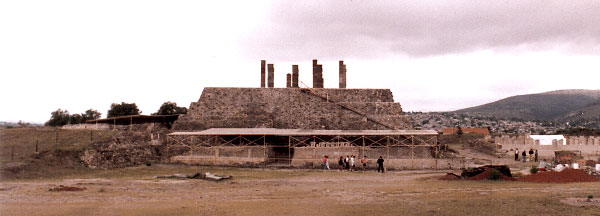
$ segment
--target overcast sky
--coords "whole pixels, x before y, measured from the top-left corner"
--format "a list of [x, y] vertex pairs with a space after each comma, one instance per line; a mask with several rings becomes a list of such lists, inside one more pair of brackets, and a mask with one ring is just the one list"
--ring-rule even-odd
[[0, 71], [2, 75], [0, 121], [27, 121], [44, 123], [53, 111], [60, 108], [78, 114], [92, 107], [105, 115], [111, 103], [135, 102], [146, 115], [155, 112], [164, 101], [171, 101], [186, 107], [199, 98], [203, 87], [260, 87], [260, 59], [275, 63], [275, 87], [285, 87], [285, 74], [290, 73], [292, 64], [300, 64], [300, 81], [312, 87], [311, 60], [316, 58], [323, 64], [325, 88], [338, 87], [337, 60], [345, 60], [348, 69], [347, 88], [390, 88], [405, 111], [447, 111], [483, 104], [510, 96], [562, 89], [600, 89], [600, 1], [457, 1], [381, 1], [363, 0], [341, 1], [127, 1], [37, 1], [20, 0], [16, 1], [0, 1]]

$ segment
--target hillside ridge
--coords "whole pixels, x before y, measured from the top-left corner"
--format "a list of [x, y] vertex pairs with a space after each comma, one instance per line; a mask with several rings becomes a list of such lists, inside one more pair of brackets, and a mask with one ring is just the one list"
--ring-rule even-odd
[[491, 116], [507, 119], [537, 120], [542, 121], [554, 121], [580, 119], [587, 119], [600, 118], [600, 106], [597, 105], [600, 103], [600, 90], [569, 89], [565, 90], [558, 90], [546, 92], [512, 96], [493, 102], [481, 105], [454, 111], [456, 113], [465, 113], [474, 115]]

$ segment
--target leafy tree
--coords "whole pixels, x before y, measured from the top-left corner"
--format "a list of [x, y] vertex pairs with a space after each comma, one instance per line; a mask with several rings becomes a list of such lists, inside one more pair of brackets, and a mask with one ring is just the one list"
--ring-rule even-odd
[[77, 114], [72, 114], [72, 115], [66, 110], [59, 109], [51, 113], [51, 117], [49, 121], [44, 124], [47, 126], [62, 126], [68, 124], [77, 124], [86, 123], [87, 120], [97, 119], [100, 118], [101, 114], [97, 111], [92, 109], [87, 110], [85, 113]]
[[68, 111], [66, 110], [59, 109], [51, 113], [51, 118], [44, 124], [47, 126], [62, 126], [68, 124], [70, 121], [70, 115]]
[[78, 124], [85, 123], [85, 121], [84, 117], [80, 114], [73, 114], [69, 116], [69, 124]]
[[101, 113], [96, 110], [90, 109], [86, 111], [82, 115], [85, 121], [90, 120], [99, 119], [101, 117]]
[[178, 107], [176, 103], [174, 102], [167, 101], [162, 104], [159, 109], [156, 113], [152, 113], [152, 115], [163, 115], [182, 114], [186, 114], [187, 112], [187, 108], [185, 107]]
[[21, 120], [19, 120], [17, 124], [18, 127], [20, 128], [31, 127], [32, 125], [31, 123], [25, 122]]
[[111, 104], [111, 108], [108, 111], [107, 118], [121, 116], [133, 115], [137, 115], [141, 113], [136, 104], [134, 103], [128, 103], [122, 102], [121, 104], [115, 103]]

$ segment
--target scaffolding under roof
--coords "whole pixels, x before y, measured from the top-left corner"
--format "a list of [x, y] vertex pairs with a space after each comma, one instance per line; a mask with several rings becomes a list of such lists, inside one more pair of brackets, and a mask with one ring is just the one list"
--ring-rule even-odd
[[288, 129], [266, 128], [211, 128], [203, 131], [179, 132], [174, 132], [167, 135], [172, 136], [188, 136], [217, 135], [260, 135], [283, 136], [405, 136], [409, 135], [428, 136], [435, 136], [439, 134], [433, 130], [323, 130], [301, 129]]

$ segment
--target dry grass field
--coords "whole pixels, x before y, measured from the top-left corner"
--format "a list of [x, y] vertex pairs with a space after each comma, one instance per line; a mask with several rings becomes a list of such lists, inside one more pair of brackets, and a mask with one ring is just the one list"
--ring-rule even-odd
[[[446, 181], [436, 180], [445, 172], [425, 171], [402, 171], [379, 174], [374, 171], [349, 173], [336, 171], [324, 172], [317, 170], [286, 170], [196, 167], [177, 165], [155, 165], [107, 170], [84, 170], [60, 176], [41, 178], [0, 181], [0, 215], [315, 215], [319, 214], [338, 215], [600, 215], [600, 206], [597, 199], [600, 195], [600, 183], [580, 183], [558, 184], [491, 181]], [[196, 172], [209, 172], [221, 175], [232, 175], [233, 179], [216, 182], [194, 179], [156, 179], [157, 175], [180, 174], [192, 174]], [[52, 192], [48, 190], [60, 185], [87, 188], [83, 191]], [[576, 199], [584, 199], [590, 194], [597, 198], [590, 203], [579, 202], [580, 206], [572, 205]]]
[[12, 128], [8, 129], [4, 128], [0, 129], [0, 164], [15, 162], [27, 162], [36, 149], [36, 144], [38, 147], [38, 152], [42, 152], [50, 150], [76, 150], [86, 148], [92, 141], [106, 140], [110, 139], [114, 132], [103, 130], [65, 130], [48, 127], [41, 127], [39, 128]]

